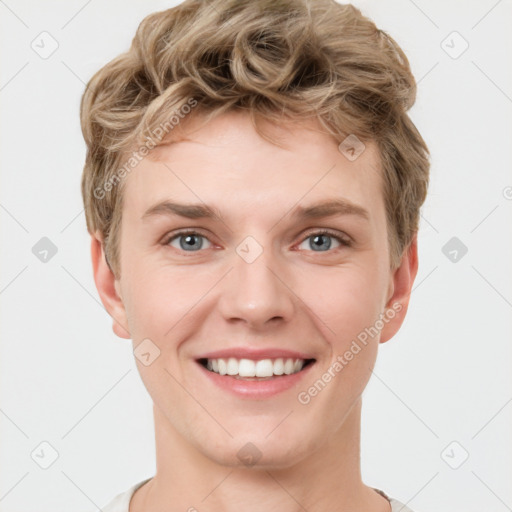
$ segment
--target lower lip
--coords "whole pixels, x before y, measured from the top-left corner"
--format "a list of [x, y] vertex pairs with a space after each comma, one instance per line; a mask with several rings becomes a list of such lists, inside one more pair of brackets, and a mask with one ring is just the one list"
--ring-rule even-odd
[[203, 365], [196, 361], [201, 371], [215, 384], [221, 388], [241, 398], [254, 399], [265, 399], [271, 397], [287, 390], [298, 384], [301, 379], [308, 374], [310, 369], [315, 363], [311, 363], [302, 370], [296, 373], [289, 375], [284, 375], [265, 380], [245, 380], [226, 375], [221, 375], [205, 368]]

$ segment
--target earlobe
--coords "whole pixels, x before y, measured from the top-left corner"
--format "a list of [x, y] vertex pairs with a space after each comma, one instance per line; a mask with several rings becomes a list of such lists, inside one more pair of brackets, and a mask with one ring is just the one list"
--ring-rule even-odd
[[415, 234], [408, 248], [405, 250], [399, 267], [394, 271], [390, 288], [392, 291], [391, 295], [388, 299], [384, 315], [386, 319], [384, 326], [381, 332], [380, 343], [384, 343], [393, 337], [399, 330], [405, 318], [407, 312], [413, 284], [417, 274], [418, 266], [417, 243], [417, 234]]
[[116, 335], [122, 338], [129, 339], [131, 338], [128, 328], [126, 312], [120, 293], [119, 283], [116, 279], [106, 260], [101, 235], [97, 231], [91, 238], [91, 255], [93, 270], [95, 284], [103, 304], [108, 313], [112, 317], [113, 323], [113, 330]]

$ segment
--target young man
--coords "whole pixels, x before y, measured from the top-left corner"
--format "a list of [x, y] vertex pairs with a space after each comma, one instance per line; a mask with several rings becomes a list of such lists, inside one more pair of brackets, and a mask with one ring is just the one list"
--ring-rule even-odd
[[82, 184], [96, 286], [118, 336], [133, 340], [137, 366], [154, 404], [157, 475], [136, 484], [102, 509], [109, 512], [239, 511], [323, 511], [382, 512], [411, 510], [396, 500], [362, 482], [360, 467], [361, 397], [374, 367], [379, 343], [392, 339], [404, 320], [418, 265], [416, 238], [420, 208], [426, 196], [429, 169], [428, 148], [406, 113], [414, 102], [416, 89], [407, 58], [397, 44], [352, 6], [325, 0], [187, 0], [178, 6], [143, 19], [129, 51], [105, 66], [91, 79], [81, 104], [82, 128], [88, 149]]

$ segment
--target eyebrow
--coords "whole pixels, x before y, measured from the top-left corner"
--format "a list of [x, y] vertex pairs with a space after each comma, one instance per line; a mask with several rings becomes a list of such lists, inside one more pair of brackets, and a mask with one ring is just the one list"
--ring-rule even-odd
[[[299, 206], [292, 210], [292, 217], [299, 219], [314, 219], [338, 215], [351, 215], [358, 216], [369, 221], [369, 213], [365, 208], [344, 199], [334, 199], [317, 203], [307, 206]], [[142, 216], [142, 220], [155, 216], [164, 215], [174, 215], [192, 219], [205, 219], [210, 218], [224, 222], [222, 215], [218, 209], [204, 204], [181, 204], [165, 200], [150, 207]]]
[[301, 206], [297, 207], [294, 211], [293, 217], [308, 219], [313, 219], [327, 217], [337, 215], [353, 215], [358, 216], [366, 220], [369, 220], [369, 212], [363, 207], [344, 199], [335, 199], [317, 203], [305, 207]]
[[218, 220], [222, 220], [222, 216], [217, 209], [203, 204], [181, 204], [165, 200], [154, 205], [147, 210], [146, 211], [141, 218], [144, 220], [150, 217], [161, 215], [175, 215], [191, 219], [212, 218]]

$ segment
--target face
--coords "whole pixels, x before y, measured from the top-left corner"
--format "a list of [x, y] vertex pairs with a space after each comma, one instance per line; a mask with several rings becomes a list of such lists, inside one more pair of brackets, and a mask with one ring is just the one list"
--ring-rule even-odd
[[278, 136], [283, 148], [266, 141], [256, 133], [247, 115], [229, 112], [188, 134], [188, 139], [157, 148], [126, 178], [120, 240], [120, 280], [114, 280], [98, 250], [94, 276], [104, 304], [115, 319], [114, 329], [119, 336], [133, 339], [134, 348], [147, 355], [136, 360], [143, 381], [167, 429], [213, 461], [226, 465], [239, 465], [245, 449], [262, 466], [285, 467], [303, 460], [339, 432], [345, 419], [361, 396], [375, 363], [378, 344], [392, 337], [402, 323], [416, 269], [415, 242], [396, 271], [390, 271], [389, 247], [378, 153], [372, 142], [354, 162], [348, 159], [318, 124], [310, 122], [272, 128], [271, 135]]

